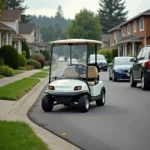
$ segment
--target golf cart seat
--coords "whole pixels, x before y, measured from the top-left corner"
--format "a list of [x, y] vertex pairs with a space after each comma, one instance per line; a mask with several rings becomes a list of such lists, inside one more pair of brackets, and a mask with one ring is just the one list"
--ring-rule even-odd
[[88, 85], [90, 86], [94, 86], [95, 85], [97, 80], [96, 80], [99, 76], [97, 67], [93, 66], [88, 66]]
[[64, 77], [69, 78], [77, 78], [78, 77], [78, 73], [76, 72], [74, 67], [70, 66], [67, 66], [64, 71]]

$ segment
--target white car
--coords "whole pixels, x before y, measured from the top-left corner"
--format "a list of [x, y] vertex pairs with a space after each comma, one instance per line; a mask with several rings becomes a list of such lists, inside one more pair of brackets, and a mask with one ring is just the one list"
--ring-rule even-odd
[[[58, 65], [58, 69], [56, 70], [50, 69], [49, 84], [46, 91], [45, 90], [46, 95], [42, 98], [42, 107], [45, 112], [51, 112], [54, 106], [59, 104], [67, 106], [71, 106], [73, 104], [78, 105], [78, 108], [80, 112], [86, 112], [89, 110], [91, 102], [95, 101], [97, 106], [103, 106], [105, 105], [106, 97], [105, 98], [106, 90], [103, 81], [100, 81], [99, 76], [99, 69], [96, 65], [92, 64], [88, 64], [88, 59], [87, 57], [85, 58], [81, 58], [82, 60], [81, 59], [82, 64], [73, 65], [67, 66], [67, 64], [59, 62]], [[71, 51], [74, 47], [78, 46], [78, 49], [80, 49], [80, 56], [83, 56], [84, 53], [88, 54], [88, 49], [88, 45], [92, 45], [96, 47], [102, 42], [94, 40], [78, 39], [69, 39], [67, 40], [62, 40], [51, 42], [52, 46], [52, 47], [59, 46], [61, 51], [62, 50], [64, 49], [61, 49], [60, 45], [64, 45], [69, 47], [70, 49], [70, 60], [72, 60], [72, 55]], [[83, 49], [83, 47], [79, 45], [87, 45], [87, 49]], [[53, 54], [55, 49], [51, 51], [51, 57], [53, 57]]]
[[63, 57], [59, 57], [59, 61], [65, 61], [65, 59]]

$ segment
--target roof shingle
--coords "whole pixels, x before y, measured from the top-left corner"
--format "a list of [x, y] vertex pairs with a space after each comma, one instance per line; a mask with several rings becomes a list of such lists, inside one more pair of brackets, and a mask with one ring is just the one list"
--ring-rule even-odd
[[19, 26], [19, 34], [31, 34], [35, 27], [35, 24], [31, 23], [20, 23]]

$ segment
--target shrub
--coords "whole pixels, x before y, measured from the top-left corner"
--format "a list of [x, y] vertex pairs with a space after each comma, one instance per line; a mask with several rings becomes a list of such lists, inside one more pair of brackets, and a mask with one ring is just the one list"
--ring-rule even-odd
[[114, 49], [108, 48], [106, 49], [102, 49], [98, 51], [98, 54], [101, 54], [105, 56], [105, 58], [109, 59], [108, 60], [108, 62], [111, 62], [112, 61], [114, 57], [118, 56], [118, 52], [117, 49]]
[[29, 59], [30, 57], [30, 51], [28, 46], [26, 42], [24, 40], [22, 43], [22, 51], [26, 51], [26, 58]]
[[41, 51], [41, 54], [43, 54], [45, 58], [46, 61], [49, 61], [50, 59], [50, 55], [48, 51], [44, 50], [45, 51]]
[[26, 51], [23, 51], [22, 53], [26, 58]]
[[5, 64], [4, 59], [0, 57], [0, 66], [6, 65]]
[[36, 60], [30, 59], [28, 60], [27, 61], [27, 65], [35, 66], [33, 67], [36, 69], [41, 69], [41, 64]]
[[0, 75], [0, 79], [4, 78], [6, 76]]
[[14, 70], [11, 68], [7, 66], [0, 66], [0, 75], [7, 76], [7, 77], [15, 75], [14, 74]]
[[49, 65], [49, 62], [48, 61], [44, 61], [44, 65], [47, 66]]
[[27, 62], [26, 58], [23, 54], [19, 54], [19, 58], [20, 62], [19, 66], [22, 67], [26, 66]]
[[24, 69], [29, 70], [33, 70], [34, 68], [34, 66], [28, 65], [24, 67], [26, 68]]
[[20, 67], [16, 70], [26, 70], [25, 66], [24, 67]]
[[19, 56], [17, 51], [14, 47], [7, 45], [3, 46], [0, 50], [0, 56], [4, 59], [5, 65], [7, 65], [15, 69], [19, 67]]
[[41, 68], [43, 68], [45, 64], [44, 62], [45, 61], [39, 58], [35, 58], [33, 59], [37, 61], [41, 64]]
[[32, 54], [31, 58], [36, 59], [38, 58], [39, 59], [45, 60], [45, 56], [43, 54], [37, 53], [33, 55]]

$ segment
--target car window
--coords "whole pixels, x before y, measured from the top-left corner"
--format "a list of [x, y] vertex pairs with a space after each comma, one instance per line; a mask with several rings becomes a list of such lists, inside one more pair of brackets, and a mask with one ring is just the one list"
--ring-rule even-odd
[[147, 54], [147, 49], [145, 48], [142, 53], [140, 59], [145, 59]]
[[140, 59], [144, 49], [142, 49], [139, 54], [137, 58], [139, 60]]

